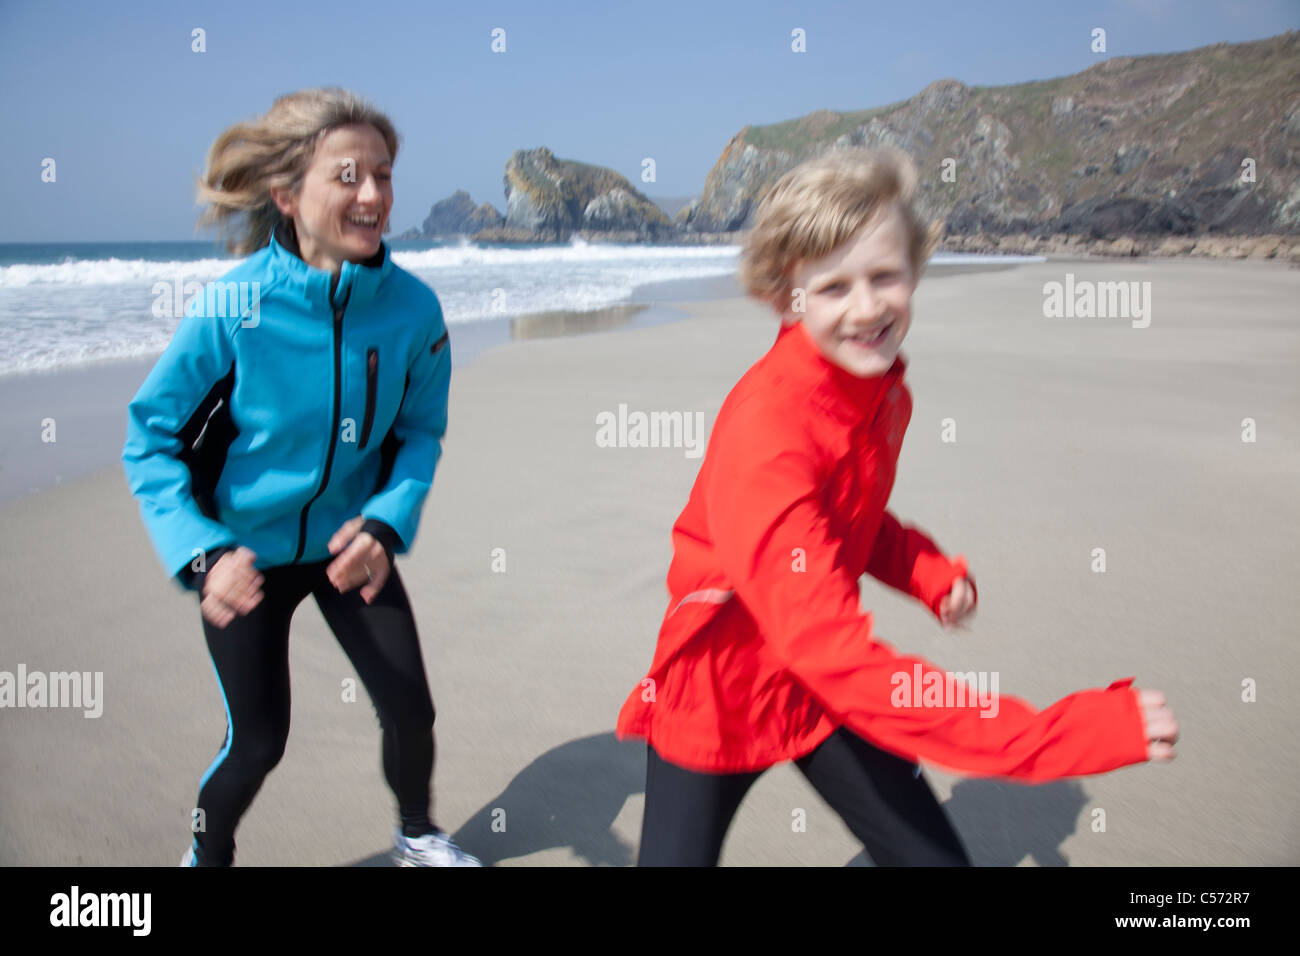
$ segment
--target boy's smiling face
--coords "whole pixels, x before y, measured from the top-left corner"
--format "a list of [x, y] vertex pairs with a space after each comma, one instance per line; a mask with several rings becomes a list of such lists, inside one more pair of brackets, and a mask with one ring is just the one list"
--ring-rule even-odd
[[805, 311], [799, 314], [788, 307], [781, 317], [786, 324], [800, 322], [826, 359], [855, 376], [866, 378], [881, 375], [892, 366], [911, 322], [910, 300], [916, 285], [913, 268], [908, 255], [908, 237], [903, 216], [897, 204], [893, 202], [844, 243], [820, 259], [799, 261], [792, 275], [792, 287], [805, 290]]

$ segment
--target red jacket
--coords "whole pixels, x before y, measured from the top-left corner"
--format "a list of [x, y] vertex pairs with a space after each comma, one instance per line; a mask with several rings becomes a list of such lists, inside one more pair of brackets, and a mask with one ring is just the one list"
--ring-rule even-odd
[[1142, 719], [1130, 679], [1070, 695], [1040, 713], [1016, 698], [1000, 696], [995, 717], [974, 706], [925, 706], [899, 689], [920, 674], [923, 685], [945, 674], [919, 657], [902, 655], [872, 634], [872, 615], [861, 610], [858, 578], [865, 572], [918, 599], [935, 614], [954, 581], [968, 572], [962, 556], [951, 561], [918, 529], [903, 526], [886, 508], [912, 406], [902, 355], [884, 375], [860, 380], [824, 359], [801, 323], [782, 329], [770, 351], [751, 368], [727, 397], [714, 424], [706, 455], [686, 507], [673, 528], [674, 555], [667, 581], [670, 598], [651, 669], [625, 702], [616, 727], [619, 738], [644, 737], [665, 760], [694, 771], [724, 773], [756, 770], [809, 753], [841, 725], [888, 752], [972, 775], [997, 775], [1031, 781], [1102, 772], [1147, 759]]

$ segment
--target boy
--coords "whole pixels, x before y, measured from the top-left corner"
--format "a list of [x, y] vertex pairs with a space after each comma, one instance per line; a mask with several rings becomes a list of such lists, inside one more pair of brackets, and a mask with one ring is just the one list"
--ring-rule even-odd
[[[715, 865], [732, 817], [752, 782], [772, 764], [792, 759], [880, 865], [970, 865], [968, 857], [915, 762], [922, 758], [952, 770], [1031, 781], [1102, 772], [1148, 759], [1171, 759], [1178, 729], [1159, 692], [1131, 689], [1131, 679], [1068, 696], [1042, 713], [1009, 696], [979, 711], [927, 661], [899, 654], [872, 634], [872, 616], [860, 609], [858, 578], [865, 572], [921, 601], [948, 627], [972, 614], [977, 594], [961, 555], [950, 561], [921, 531], [903, 525], [885, 509], [912, 406], [899, 348], [910, 324], [910, 300], [935, 238], [911, 209], [916, 174], [901, 153], [853, 151], [812, 160], [787, 173], [761, 203], [741, 260], [748, 293], [772, 305], [783, 321], [776, 343], [744, 376], [723, 403], [689, 501], [673, 529], [674, 557], [668, 576], [670, 599], [649, 676], [631, 693], [620, 714], [617, 736], [646, 738], [649, 756], [639, 865]], [[920, 686], [948, 691], [918, 700], [908, 684]]]

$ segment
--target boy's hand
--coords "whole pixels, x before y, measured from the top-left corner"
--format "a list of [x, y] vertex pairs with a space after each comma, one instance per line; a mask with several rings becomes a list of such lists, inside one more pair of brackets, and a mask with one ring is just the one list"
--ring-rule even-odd
[[945, 627], [955, 627], [972, 614], [976, 601], [974, 588], [965, 576], [955, 581], [950, 592], [940, 601], [940, 617], [941, 625]]
[[1179, 729], [1173, 710], [1168, 707], [1164, 694], [1155, 690], [1141, 690], [1135, 687], [1133, 690], [1137, 696], [1143, 718], [1144, 736], [1148, 744], [1148, 759], [1154, 761], [1171, 761], [1175, 755], [1174, 746], [1179, 737]]

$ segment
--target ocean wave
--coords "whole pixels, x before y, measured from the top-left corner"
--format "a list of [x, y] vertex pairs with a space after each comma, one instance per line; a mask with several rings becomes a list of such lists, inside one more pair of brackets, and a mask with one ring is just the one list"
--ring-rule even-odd
[[417, 251], [394, 251], [394, 262], [409, 270], [421, 269], [430, 270], [470, 266], [533, 265], [557, 264], [684, 261], [735, 258], [741, 250], [736, 246], [657, 246], [626, 244], [592, 244], [576, 240], [567, 245], [552, 245], [524, 248], [477, 246], [471, 243]]
[[[0, 267], [0, 332], [6, 336], [6, 350], [0, 357], [0, 375], [76, 366], [95, 362], [158, 354], [170, 341], [180, 317], [174, 306], [156, 314], [152, 299], [154, 282], [209, 281], [223, 275], [240, 260], [215, 258], [167, 261], [107, 258]], [[527, 248], [481, 247], [470, 243], [417, 251], [396, 251], [395, 261], [435, 289], [448, 324], [456, 325], [555, 311], [585, 312], [632, 301], [651, 302], [638, 288], [668, 281], [706, 279], [735, 274], [739, 247], [649, 246], [575, 243]], [[1042, 262], [1044, 257], [938, 253], [931, 261], [936, 265]]]
[[107, 258], [109, 259], [76, 260], [47, 264], [16, 264], [0, 267], [0, 289], [22, 288], [37, 285], [64, 285], [68, 286], [115, 285], [153, 281], [172, 281], [179, 276], [186, 280], [207, 281], [218, 278], [236, 265], [239, 260], [214, 258], [186, 261], [166, 261]]
[[[417, 251], [395, 250], [392, 260], [409, 271], [435, 273], [445, 269], [542, 266], [643, 264], [648, 269], [669, 263], [679, 263], [686, 266], [737, 259], [739, 246], [654, 246], [623, 244], [592, 244], [577, 240], [569, 244], [522, 248], [479, 246], [471, 243]], [[91, 286], [160, 281], [173, 282], [178, 276], [188, 281], [210, 281], [228, 272], [240, 260], [227, 258], [166, 261], [109, 258], [76, 260], [43, 264], [14, 264], [0, 267], [0, 289], [13, 289], [39, 285]], [[1046, 261], [1040, 256], [937, 253], [930, 262], [937, 264], [1029, 263]]]

